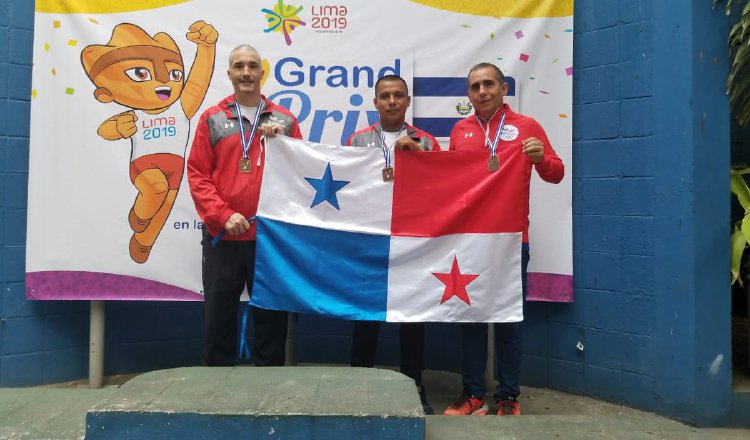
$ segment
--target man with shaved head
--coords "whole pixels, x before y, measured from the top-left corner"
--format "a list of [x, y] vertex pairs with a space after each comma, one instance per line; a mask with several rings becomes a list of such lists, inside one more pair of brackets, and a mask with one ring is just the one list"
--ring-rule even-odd
[[[246, 287], [251, 294], [255, 256], [255, 225], [247, 221], [256, 214], [265, 160], [263, 135], [271, 136], [281, 133], [298, 139], [302, 138], [296, 118], [288, 111], [270, 101], [260, 93], [264, 75], [262, 58], [256, 49], [248, 45], [239, 45], [230, 52], [227, 74], [235, 92], [201, 114], [188, 161], [188, 179], [196, 208], [204, 223], [202, 246], [203, 252], [202, 269], [205, 309], [205, 333], [204, 360], [206, 365], [232, 366], [236, 361], [237, 314], [241, 294]], [[288, 312], [268, 310], [252, 307], [254, 339], [252, 356], [256, 366], [278, 366], [284, 364]], [[223, 232], [223, 237], [213, 246], [212, 241]]]

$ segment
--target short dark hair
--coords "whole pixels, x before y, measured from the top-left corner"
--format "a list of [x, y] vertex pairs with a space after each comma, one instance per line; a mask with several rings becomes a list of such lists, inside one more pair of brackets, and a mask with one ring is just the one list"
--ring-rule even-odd
[[408, 86], [405, 80], [401, 77], [397, 75], [393, 74], [388, 74], [378, 79], [375, 84], [374, 89], [377, 94], [377, 89], [379, 84], [384, 81], [399, 81], [403, 83], [406, 89], [407, 95], [409, 94]]
[[[469, 72], [469, 76], [473, 72], [482, 69], [486, 68], [490, 68], [494, 70], [496, 75], [496, 79], [502, 84], [505, 83], [505, 77], [501, 70], [496, 66], [491, 63], [484, 62], [474, 65]], [[468, 74], [467, 76], [467, 84], [468, 82]]]

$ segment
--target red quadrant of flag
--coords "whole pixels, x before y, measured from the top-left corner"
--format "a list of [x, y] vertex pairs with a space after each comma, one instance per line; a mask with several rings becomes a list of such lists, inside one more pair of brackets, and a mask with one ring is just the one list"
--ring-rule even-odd
[[[507, 179], [507, 174], [530, 173], [530, 167], [521, 171], [509, 169], [510, 164], [501, 162], [499, 171], [489, 172], [487, 163], [488, 151], [471, 151], [417, 152], [396, 151], [392, 217], [392, 236], [432, 237], [464, 233], [523, 232], [527, 221], [523, 213], [528, 201], [519, 196], [527, 193], [521, 185], [528, 185], [528, 179]], [[415, 190], [415, 188], [428, 188], [428, 190]]]

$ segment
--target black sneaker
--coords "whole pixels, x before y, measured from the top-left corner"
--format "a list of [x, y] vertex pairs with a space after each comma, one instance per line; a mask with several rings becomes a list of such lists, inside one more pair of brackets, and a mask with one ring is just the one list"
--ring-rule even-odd
[[427, 400], [425, 390], [422, 385], [417, 385], [417, 389], [423, 409], [424, 415], [434, 415], [434, 410]]

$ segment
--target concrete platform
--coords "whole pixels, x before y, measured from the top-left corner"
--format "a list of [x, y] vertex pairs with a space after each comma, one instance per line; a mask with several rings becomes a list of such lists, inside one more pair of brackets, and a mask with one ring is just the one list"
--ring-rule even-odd
[[4, 440], [77, 439], [83, 438], [85, 430], [85, 419], [87, 411], [98, 403], [112, 395], [117, 388], [113, 385], [99, 390], [92, 390], [85, 388], [48, 388], [44, 387], [26, 388], [0, 388], [0, 439]]
[[[542, 388], [523, 387], [521, 399], [523, 416], [510, 418], [491, 415], [480, 417], [449, 417], [437, 415], [425, 417], [424, 439], [429, 440], [492, 439], [626, 439], [747, 440], [750, 436], [749, 429], [695, 428], [654, 414], [590, 398]], [[212, 400], [220, 403], [222, 399], [209, 384], [213, 369], [197, 367], [109, 378], [109, 383], [103, 389], [89, 390], [84, 381], [29, 388], [0, 388], [0, 440], [82, 439], [85, 433], [87, 411], [93, 408], [102, 413], [114, 410], [114, 403], [146, 405], [146, 398], [152, 399], [155, 408], [170, 399], [177, 408], [199, 407]], [[354, 413], [353, 406], [359, 407], [364, 416], [366, 404], [376, 408], [369, 394], [379, 394], [389, 389], [376, 386], [363, 387], [358, 375], [379, 370], [351, 369], [347, 367], [304, 367], [295, 367], [303, 373], [317, 374], [318, 380], [326, 388], [323, 372], [330, 369], [345, 375], [339, 387], [331, 387], [332, 392], [339, 392], [336, 388], [350, 388], [350, 398], [331, 396], [343, 411]], [[460, 375], [453, 373], [429, 370], [424, 372], [424, 381], [430, 402], [439, 414], [460, 392]], [[269, 410], [283, 411], [282, 406], [289, 409], [306, 407], [301, 394], [295, 393], [293, 399], [282, 400], [281, 395], [270, 393], [265, 401]], [[405, 381], [392, 380], [393, 384], [400, 383], [406, 393], [413, 393], [407, 406], [418, 405], [418, 398], [413, 386], [407, 379], [387, 369], [385, 374]], [[263, 388], [253, 388], [249, 382], [225, 380], [224, 385], [235, 384], [231, 394], [245, 395], [262, 392]], [[226, 375], [261, 375], [259, 369], [252, 367], [240, 367], [236, 369], [216, 369]], [[177, 370], [185, 380], [172, 380], [172, 385], [149, 386], [148, 381], [169, 381]], [[182, 439], [217, 438], [234, 438], [230, 436], [199, 436], [193, 431]], [[281, 438], [277, 431], [267, 431], [253, 438]], [[323, 408], [314, 406], [306, 411], [321, 411], [321, 419]], [[395, 408], [399, 403], [382, 399]], [[340, 432], [330, 439], [345, 438]], [[240, 412], [251, 412], [247, 405]], [[347, 438], [359, 438], [353, 434]], [[132, 392], [131, 397], [122, 398]]]
[[425, 429], [424, 413], [413, 383], [409, 378], [391, 370], [339, 367], [310, 367], [235, 368], [213, 367], [198, 367], [164, 370], [143, 374], [127, 382], [102, 403], [89, 410], [86, 419], [86, 440], [113, 440], [211, 438], [232, 439], [263, 438], [294, 439], [332, 439], [344, 433], [350, 438], [365, 439], [423, 440]]

